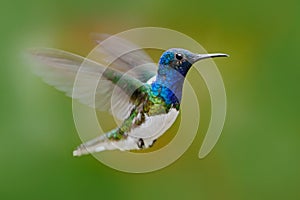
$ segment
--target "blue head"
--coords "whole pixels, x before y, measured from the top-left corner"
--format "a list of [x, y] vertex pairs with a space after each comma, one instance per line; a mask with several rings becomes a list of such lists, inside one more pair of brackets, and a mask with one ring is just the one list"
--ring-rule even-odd
[[160, 58], [159, 63], [158, 75], [159, 74], [164, 74], [166, 75], [168, 71], [171, 74], [167, 74], [172, 76], [171, 70], [175, 75], [177, 71], [179, 73], [181, 73], [177, 75], [182, 75], [183, 77], [184, 78], [189, 70], [193, 63], [191, 59], [194, 54], [189, 51], [184, 49], [174, 48], [168, 50], [164, 52]]
[[184, 80], [189, 70], [194, 63], [202, 59], [208, 58], [219, 57], [226, 57], [229, 55], [219, 53], [215, 54], [195, 54], [187, 50], [178, 48], [173, 48], [164, 52], [160, 58], [159, 63], [158, 69], [158, 73], [156, 79], [156, 81], [152, 83], [152, 91], [154, 95], [160, 96], [165, 100], [168, 105], [180, 104], [182, 93], [182, 88]]

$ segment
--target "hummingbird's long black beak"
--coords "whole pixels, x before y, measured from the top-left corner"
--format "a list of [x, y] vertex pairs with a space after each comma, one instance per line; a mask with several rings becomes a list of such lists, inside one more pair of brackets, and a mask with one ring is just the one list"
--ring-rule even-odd
[[229, 55], [228, 54], [220, 53], [213, 53], [211, 54], [195, 54], [191, 59], [190, 57], [190, 61], [192, 64], [200, 60], [208, 58], [223, 57], [229, 57]]

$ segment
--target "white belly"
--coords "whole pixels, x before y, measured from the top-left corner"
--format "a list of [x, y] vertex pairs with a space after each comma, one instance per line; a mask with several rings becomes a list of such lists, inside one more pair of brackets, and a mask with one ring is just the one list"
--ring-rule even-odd
[[147, 116], [144, 123], [137, 127], [131, 129], [131, 130], [128, 134], [130, 137], [138, 139], [143, 139], [145, 144], [146, 148], [152, 145], [153, 141], [155, 140], [165, 133], [172, 125], [175, 121], [179, 113], [176, 109], [172, 108], [173, 109], [170, 109], [168, 113], [164, 114], [157, 115], [149, 117]]

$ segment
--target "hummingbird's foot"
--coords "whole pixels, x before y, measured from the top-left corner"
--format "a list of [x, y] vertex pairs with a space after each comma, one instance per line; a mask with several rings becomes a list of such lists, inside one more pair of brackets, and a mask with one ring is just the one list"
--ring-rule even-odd
[[146, 142], [141, 138], [137, 141], [137, 145], [139, 149], [143, 149], [152, 147], [156, 141], [158, 139], [154, 139], [151, 144], [149, 143], [148, 145], [146, 140]]
[[141, 149], [145, 148], [145, 144], [143, 139], [141, 138], [140, 138], [137, 143], [138, 147]]
[[153, 143], [148, 146], [151, 147], [155, 144], [155, 143], [157, 140], [158, 139], [155, 139], [151, 142]]

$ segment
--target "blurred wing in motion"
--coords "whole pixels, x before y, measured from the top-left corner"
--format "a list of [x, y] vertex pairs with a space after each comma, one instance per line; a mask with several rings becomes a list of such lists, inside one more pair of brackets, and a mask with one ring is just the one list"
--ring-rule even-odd
[[[106, 68], [102, 65], [92, 60], [70, 53], [60, 50], [45, 48], [36, 49], [30, 51], [35, 60], [42, 64], [37, 66], [36, 71], [38, 75], [42, 77], [45, 82], [66, 93], [66, 95], [75, 99], [82, 103], [102, 111], [111, 111], [111, 99], [114, 89], [116, 94], [114, 97], [114, 113], [118, 119], [123, 120], [131, 109], [133, 100], [131, 96], [135, 90], [144, 85], [141, 81], [129, 75], [112, 68]], [[76, 78], [76, 84], [73, 93], [73, 86]]]
[[96, 34], [92, 34], [92, 38], [99, 44], [96, 48], [96, 57], [100, 58], [104, 61], [106, 65], [110, 65], [110, 67], [122, 72], [127, 73], [132, 76], [145, 83], [151, 78], [155, 76], [157, 71], [157, 66], [146, 52], [138, 46], [129, 41], [119, 37], [106, 34], [98, 34], [94, 33]]

